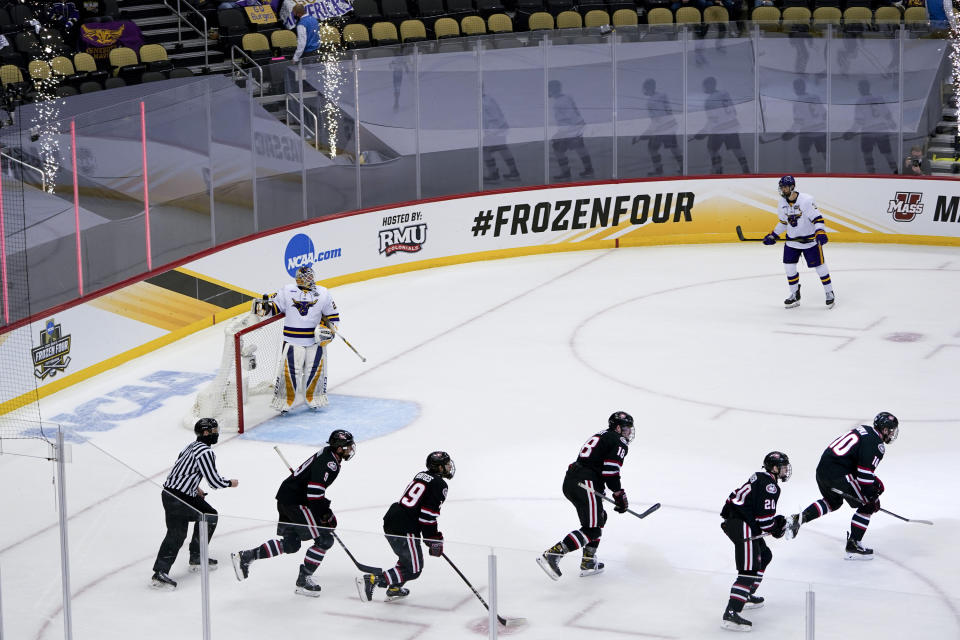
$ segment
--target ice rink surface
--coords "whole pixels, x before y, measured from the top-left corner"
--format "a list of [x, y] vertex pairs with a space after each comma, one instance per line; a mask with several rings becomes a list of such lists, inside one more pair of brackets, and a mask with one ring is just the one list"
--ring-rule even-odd
[[[448, 555], [486, 596], [488, 555], [497, 556], [500, 613], [529, 620], [514, 636], [529, 638], [721, 638], [719, 623], [735, 573], [732, 546], [719, 529], [719, 511], [728, 493], [744, 482], [773, 448], [789, 454], [795, 474], [784, 486], [779, 511], [792, 514], [818, 497], [814, 469], [828, 442], [885, 409], [899, 416], [902, 432], [877, 470], [887, 487], [881, 505], [908, 517], [931, 519], [932, 527], [875, 514], [864, 542], [878, 553], [872, 563], [843, 560], [843, 542], [852, 512], [847, 506], [803, 527], [795, 541], [772, 540], [773, 559], [760, 590], [768, 606], [746, 614], [759, 638], [802, 638], [805, 593], [816, 593], [816, 638], [960, 638], [960, 505], [957, 475], [960, 349], [960, 254], [955, 248], [828, 244], [825, 251], [837, 293], [837, 307], [828, 311], [816, 273], [801, 267], [803, 305], [790, 311], [781, 306], [787, 290], [778, 248], [752, 243], [571, 252], [430, 269], [336, 288], [344, 332], [369, 360], [364, 364], [338, 342], [331, 345], [330, 410], [261, 425], [243, 436], [224, 434], [215, 449], [220, 471], [241, 484], [208, 496], [222, 517], [210, 549], [222, 568], [210, 574], [213, 638], [318, 637], [362, 640], [484, 637], [485, 609], [442, 559], [430, 558], [406, 601], [361, 603], [353, 582], [357, 572], [336, 546], [315, 574], [323, 595], [313, 600], [293, 594], [300, 553], [254, 563], [249, 581], [236, 582], [228, 554], [275, 537], [275, 491], [287, 472], [271, 448], [277, 443], [295, 465], [311, 454], [336, 426], [353, 430], [359, 449], [329, 491], [342, 539], [363, 563], [392, 566], [394, 557], [380, 533], [381, 517], [435, 448], [449, 451], [458, 466], [439, 520]], [[151, 566], [164, 531], [159, 485], [192, 433], [179, 426], [196, 390], [221, 361], [222, 327], [214, 327], [43, 400], [43, 418], [74, 426], [75, 441], [67, 478], [74, 638], [160, 640], [201, 637], [200, 575], [187, 573], [185, 548], [170, 574], [180, 585], [173, 593], [150, 589]], [[3, 631], [14, 640], [43, 640], [64, 637], [52, 463], [11, 454], [44, 452], [37, 441], [4, 444], [0, 576]], [[577, 525], [576, 514], [559, 490], [566, 466], [614, 409], [631, 412], [639, 428], [623, 468], [624, 486], [635, 511], [660, 501], [664, 507], [643, 521], [611, 512], [598, 553], [608, 568], [602, 575], [580, 579], [574, 557], [564, 558], [562, 580], [551, 582], [533, 560]]]

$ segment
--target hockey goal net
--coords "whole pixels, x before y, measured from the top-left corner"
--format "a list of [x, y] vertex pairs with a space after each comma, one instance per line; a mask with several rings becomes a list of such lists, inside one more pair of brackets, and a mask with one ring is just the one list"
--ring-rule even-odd
[[235, 430], [241, 433], [267, 419], [276, 412], [269, 408], [277, 375], [282, 342], [282, 314], [263, 319], [252, 313], [247, 313], [228, 322], [224, 330], [225, 337], [222, 357], [216, 377], [198, 392], [190, 413], [183, 420], [183, 425], [191, 430], [198, 419], [206, 417], [216, 418], [222, 431]]

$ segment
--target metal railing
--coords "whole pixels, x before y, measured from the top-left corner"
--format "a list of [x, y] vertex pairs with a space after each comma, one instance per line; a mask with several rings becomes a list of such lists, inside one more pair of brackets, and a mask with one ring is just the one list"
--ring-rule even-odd
[[207, 20], [205, 16], [195, 8], [188, 3], [187, 7], [201, 18], [203, 25], [203, 30], [202, 32], [185, 18], [181, 11], [181, 0], [177, 0], [177, 5], [175, 9], [167, 0], [163, 0], [163, 4], [172, 11], [176, 13], [178, 17], [178, 48], [182, 48], [182, 25], [185, 20], [191, 29], [200, 35], [203, 41], [204, 49], [204, 67], [209, 69], [209, 61], [208, 42], [209, 30]]
[[[247, 61], [251, 67], [256, 69], [259, 76], [259, 80], [256, 85], [259, 90], [259, 97], [263, 97], [264, 79], [263, 67], [258, 63], [242, 49], [234, 44], [231, 49], [231, 74], [236, 81], [247, 76], [246, 70], [243, 66], [243, 60]], [[237, 52], [242, 57], [239, 63], [237, 60]], [[251, 74], [249, 79], [254, 80]]]
[[20, 165], [36, 172], [41, 176], [41, 187], [43, 191], [46, 191], [46, 177], [43, 170], [20, 159], [12, 156], [6, 153], [0, 152], [0, 156], [12, 162], [20, 164]]
[[[319, 118], [313, 111], [308, 108], [305, 102], [299, 96], [289, 93], [285, 94], [285, 103], [286, 119], [288, 127], [293, 120], [301, 127], [304, 132], [304, 138], [313, 138], [314, 142], [313, 147], [319, 147]], [[304, 115], [308, 114], [312, 119], [314, 125], [312, 129], [300, 120], [299, 110], [295, 111], [291, 111], [290, 106], [291, 99], [298, 107], [302, 107]]]

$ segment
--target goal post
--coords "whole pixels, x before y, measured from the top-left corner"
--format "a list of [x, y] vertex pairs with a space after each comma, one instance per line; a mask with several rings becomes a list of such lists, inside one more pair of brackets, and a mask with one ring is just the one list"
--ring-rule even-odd
[[223, 431], [235, 430], [240, 433], [269, 418], [273, 413], [269, 406], [277, 376], [282, 344], [282, 314], [262, 319], [251, 312], [230, 320], [225, 326], [223, 350], [219, 368], [214, 379], [198, 391], [191, 410], [182, 421], [185, 428], [192, 429], [195, 422], [201, 418], [215, 418]]

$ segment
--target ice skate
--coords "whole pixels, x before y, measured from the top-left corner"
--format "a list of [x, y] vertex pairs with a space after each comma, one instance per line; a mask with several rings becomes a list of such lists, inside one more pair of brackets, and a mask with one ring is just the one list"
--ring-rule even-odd
[[721, 628], [732, 631], [747, 632], [752, 631], [752, 623], [739, 615], [739, 613], [728, 609], [724, 614], [722, 619]]
[[602, 573], [604, 569], [604, 564], [597, 559], [595, 555], [595, 550], [588, 548], [584, 548], [584, 551], [580, 566], [580, 576], [583, 577]]
[[321, 588], [313, 579], [312, 574], [306, 572], [302, 565], [299, 571], [299, 575], [296, 584], [295, 594], [311, 597], [319, 597]]
[[835, 304], [835, 294], [832, 292], [826, 292], [825, 304], [828, 309], [832, 309]]
[[750, 594], [744, 606], [745, 609], [754, 609], [763, 608], [765, 599], [761, 596], [757, 596], [753, 594]]
[[358, 590], [358, 594], [363, 602], [367, 602], [372, 601], [374, 591], [377, 581], [377, 577], [372, 574], [365, 574], [361, 577], [356, 578], [356, 583]]
[[793, 293], [786, 299], [784, 301], [785, 308], [793, 308], [799, 306], [801, 297], [800, 290], [800, 285], [798, 285], [797, 291]]
[[151, 585], [153, 588], [161, 590], [175, 590], [177, 586], [177, 582], [173, 580], [164, 572], [157, 571], [152, 575]]
[[788, 540], [795, 538], [799, 530], [801, 522], [801, 514], [794, 514], [787, 517], [785, 528], [785, 538]]
[[520, 174], [515, 168], [509, 172], [503, 175], [502, 177], [507, 180], [515, 180], [520, 178]]
[[494, 171], [484, 175], [483, 180], [486, 182], [491, 182], [500, 180], [501, 176], [498, 170], [494, 170]]
[[313, 401], [309, 403], [310, 409], [316, 411], [329, 405], [327, 394], [319, 394]]
[[593, 178], [595, 175], [594, 171], [591, 167], [587, 167], [580, 172], [579, 177], [584, 179], [589, 178]]
[[387, 588], [385, 602], [392, 602], [406, 597], [410, 594], [410, 590], [397, 585], [394, 585]]
[[572, 175], [569, 171], [565, 171], [552, 176], [552, 179], [558, 181], [563, 180], [567, 180], [571, 179]]
[[249, 567], [254, 559], [254, 554], [250, 551], [241, 551], [237, 553], [231, 553], [231, 559], [234, 569], [238, 581], [242, 581], [249, 576]]
[[845, 551], [845, 560], [854, 560], [865, 561], [873, 559], [873, 550], [863, 546], [861, 542], [851, 539], [848, 531], [847, 536], [847, 541]]
[[564, 553], [564, 548], [559, 544], [557, 544], [547, 550], [536, 560], [538, 564], [549, 577], [554, 580], [558, 580], [562, 576], [559, 566], [559, 561]]
[[[195, 573], [199, 573], [201, 569], [201, 561], [200, 556], [190, 557], [188, 564], [189, 571]], [[218, 561], [212, 558], [208, 558], [208, 571], [215, 571], [218, 567]]]

